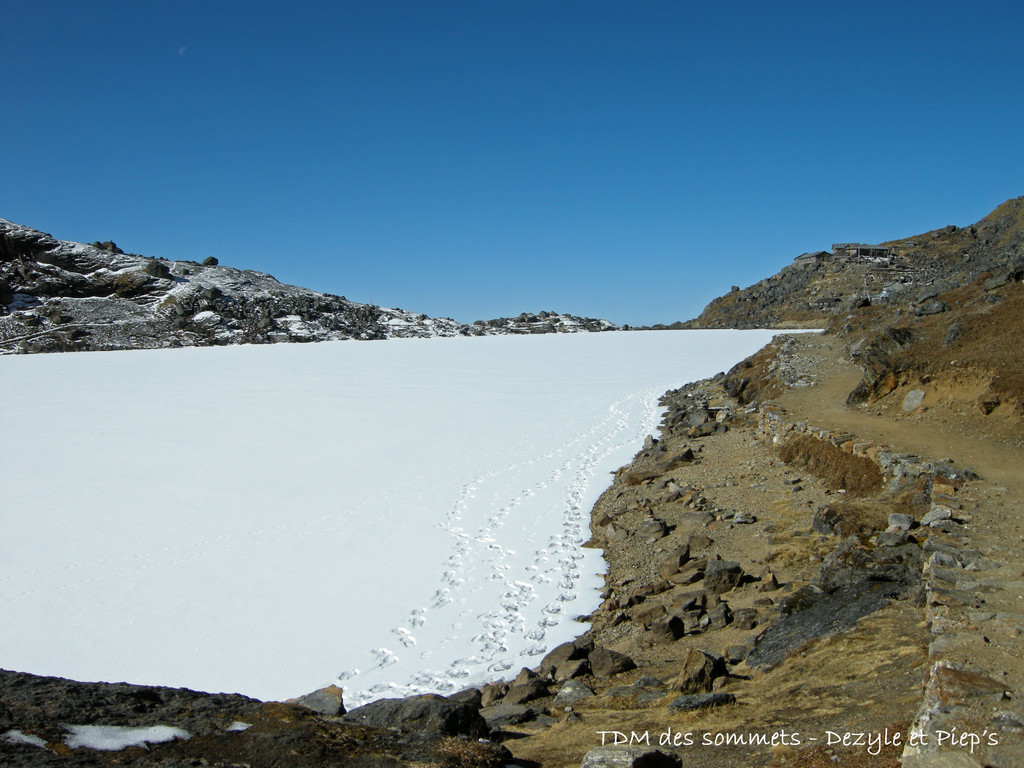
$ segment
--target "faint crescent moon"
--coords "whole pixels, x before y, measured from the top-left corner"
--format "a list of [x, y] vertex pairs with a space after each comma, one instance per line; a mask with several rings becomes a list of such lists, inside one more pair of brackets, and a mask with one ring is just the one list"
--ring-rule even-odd
[[187, 50], [187, 46], [184, 46], [180, 47], [178, 52], [180, 56], [184, 56], [185, 51]]

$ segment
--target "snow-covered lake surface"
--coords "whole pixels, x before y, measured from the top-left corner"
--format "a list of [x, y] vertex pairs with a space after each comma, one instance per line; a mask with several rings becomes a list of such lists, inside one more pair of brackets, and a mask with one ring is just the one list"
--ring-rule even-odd
[[656, 399], [666, 390], [728, 368], [769, 341], [769, 331], [686, 331], [407, 340], [0, 357], [0, 488], [0, 665], [8, 669], [73, 678], [179, 686], [283, 700], [341, 680], [347, 705], [422, 691], [451, 692], [536, 665], [542, 653], [586, 629], [571, 619], [596, 608], [603, 566], [599, 551], [579, 547], [589, 536], [589, 509], [610, 482], [609, 472], [628, 461], [661, 418]]

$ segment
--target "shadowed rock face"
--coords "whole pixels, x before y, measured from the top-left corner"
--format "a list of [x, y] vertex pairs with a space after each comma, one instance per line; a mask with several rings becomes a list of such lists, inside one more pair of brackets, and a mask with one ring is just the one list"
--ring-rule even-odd
[[[502, 747], [453, 737], [437, 729], [421, 730], [368, 727], [321, 714], [298, 705], [259, 701], [235, 694], [209, 694], [183, 689], [122, 684], [85, 683], [0, 670], [0, 764], [7, 768], [33, 768], [50, 765], [71, 766], [234, 766], [349, 766], [353, 768], [379, 768], [412, 764], [447, 765], [457, 758], [465, 767], [497, 768], [511, 757]], [[167, 726], [188, 732], [189, 738], [110, 751], [67, 747], [68, 724], [131, 727]], [[447, 703], [454, 709], [462, 708], [470, 726], [482, 721], [476, 711], [464, 704]]]
[[787, 656], [806, 642], [848, 630], [855, 626], [858, 620], [882, 608], [891, 600], [910, 596], [918, 586], [921, 574], [921, 549], [915, 542], [889, 547], [869, 547], [862, 544], [856, 535], [842, 541], [823, 563], [820, 574], [815, 584], [801, 588], [780, 602], [781, 617], [756, 638], [754, 646], [746, 658], [747, 665], [752, 668], [772, 667], [784, 661]]

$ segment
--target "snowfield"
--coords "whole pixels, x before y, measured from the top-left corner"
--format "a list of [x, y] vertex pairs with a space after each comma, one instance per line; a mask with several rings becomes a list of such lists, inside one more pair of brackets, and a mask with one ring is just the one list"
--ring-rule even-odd
[[535, 666], [544, 652], [586, 629], [572, 618], [596, 609], [603, 564], [598, 550], [586, 549], [590, 507], [609, 483], [609, 472], [629, 460], [661, 418], [656, 399], [666, 390], [725, 369], [770, 341], [771, 331], [688, 331], [421, 339], [0, 357], [2, 507], [0, 511], [0, 664], [9, 669], [86, 680], [168, 685], [282, 700], [340, 681], [349, 707], [374, 699], [426, 691], [448, 693]]

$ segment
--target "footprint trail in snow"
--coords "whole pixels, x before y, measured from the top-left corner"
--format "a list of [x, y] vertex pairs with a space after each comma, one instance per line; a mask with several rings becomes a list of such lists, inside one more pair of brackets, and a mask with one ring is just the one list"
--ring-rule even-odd
[[[421, 692], [452, 693], [472, 684], [502, 677], [509, 670], [535, 665], [547, 650], [577, 635], [582, 629], [572, 618], [596, 607], [602, 562], [597, 551], [580, 549], [589, 536], [589, 510], [607, 483], [607, 472], [624, 462], [655, 427], [661, 410], [656, 405], [657, 392], [629, 395], [610, 404], [596, 423], [554, 447], [542, 446], [543, 452], [465, 481], [439, 525], [447, 534], [448, 549], [439, 560], [438, 587], [423, 605], [411, 606], [403, 624], [390, 630], [390, 646], [375, 649], [363, 667], [342, 672], [337, 679], [346, 688], [346, 703], [353, 706], [384, 696], [403, 696]], [[422, 648], [439, 649], [449, 645], [471, 650], [452, 660]]]

